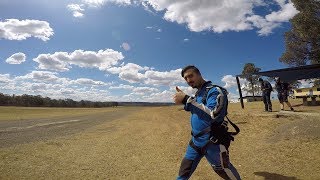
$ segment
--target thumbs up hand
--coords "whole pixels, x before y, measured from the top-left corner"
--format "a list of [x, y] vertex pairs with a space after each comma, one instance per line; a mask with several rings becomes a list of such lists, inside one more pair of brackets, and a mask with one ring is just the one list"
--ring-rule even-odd
[[183, 104], [183, 101], [186, 95], [183, 91], [176, 86], [176, 91], [177, 91], [174, 96], [173, 99], [176, 105], [177, 104]]

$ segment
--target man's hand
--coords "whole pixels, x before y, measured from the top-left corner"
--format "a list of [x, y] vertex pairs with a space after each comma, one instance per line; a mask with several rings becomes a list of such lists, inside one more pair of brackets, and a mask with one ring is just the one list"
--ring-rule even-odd
[[177, 104], [183, 104], [183, 101], [186, 95], [185, 93], [176, 86], [176, 91], [177, 91], [174, 96], [173, 99], [176, 105]]

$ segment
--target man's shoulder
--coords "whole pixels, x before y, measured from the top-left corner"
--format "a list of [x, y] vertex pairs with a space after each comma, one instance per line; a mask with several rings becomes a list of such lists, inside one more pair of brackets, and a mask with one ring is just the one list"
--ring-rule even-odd
[[225, 88], [215, 84], [210, 84], [210, 85], [206, 87], [209, 94], [210, 93], [215, 93], [220, 94], [220, 93], [224, 94], [228, 94], [228, 92]]

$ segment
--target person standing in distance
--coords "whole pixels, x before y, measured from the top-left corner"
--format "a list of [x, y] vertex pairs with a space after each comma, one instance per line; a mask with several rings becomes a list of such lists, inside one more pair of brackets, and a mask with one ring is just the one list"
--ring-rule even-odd
[[[176, 88], [176, 92], [173, 98], [175, 104], [184, 104], [184, 110], [191, 112], [192, 139], [187, 147], [186, 153], [181, 163], [179, 174], [176, 180], [184, 180], [189, 179], [196, 168], [201, 159], [205, 156], [215, 172], [223, 179], [233, 179], [237, 180], [241, 179], [239, 174], [236, 169], [229, 160], [229, 154], [228, 147], [222, 144], [216, 142], [220, 142], [212, 139], [211, 132], [206, 130], [211, 129], [211, 123], [222, 124], [227, 113], [227, 95], [221, 93], [223, 88], [216, 86], [212, 86], [212, 82], [204, 80], [199, 70], [194, 66], [187, 66], [182, 70], [181, 74], [189, 86], [198, 90], [195, 97], [190, 97], [177, 87]], [[206, 103], [203, 105], [203, 97], [205, 97]], [[206, 91], [208, 87], [211, 90]]]
[[286, 102], [286, 103], [292, 112], [293, 111], [295, 110], [293, 108], [288, 100], [288, 94], [289, 88], [289, 84], [281, 81], [279, 77], [278, 77], [274, 79], [276, 80], [276, 82], [275, 87], [278, 93], [278, 97], [280, 104], [280, 109], [283, 110], [284, 110], [284, 102]]
[[272, 111], [272, 104], [270, 98], [271, 93], [272, 89], [272, 88], [271, 84], [267, 81], [262, 79], [263, 78], [259, 78], [260, 85], [261, 87], [263, 100], [265, 107], [265, 111], [273, 112]]

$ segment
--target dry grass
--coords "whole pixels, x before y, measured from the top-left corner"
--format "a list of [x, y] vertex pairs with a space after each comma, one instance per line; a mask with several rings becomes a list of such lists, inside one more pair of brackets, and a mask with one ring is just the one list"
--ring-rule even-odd
[[[44, 142], [39, 142], [0, 149], [0, 179], [175, 179], [190, 136], [189, 114], [178, 109], [182, 107], [176, 106], [174, 107], [158, 107], [146, 108], [125, 118], [110, 122], [97, 126], [75, 135], [51, 140]], [[315, 119], [303, 119], [299, 116], [282, 117], [276, 118], [275, 113], [268, 113], [262, 112], [263, 107], [262, 102], [248, 103], [245, 110], [241, 110], [239, 104], [230, 104], [229, 117], [240, 126], [241, 131], [232, 144], [230, 150], [231, 160], [240, 173], [243, 179], [320, 179], [319, 171], [320, 167], [320, 140], [313, 134], [302, 135], [298, 132], [292, 133], [291, 123], [312, 122], [314, 126], [320, 125], [320, 117]], [[191, 179], [218, 179], [204, 158]], [[320, 113], [319, 107], [309, 107], [297, 106], [297, 111]], [[287, 131], [290, 136], [282, 136], [283, 131]], [[274, 109], [279, 104], [275, 103]], [[300, 104], [297, 100], [294, 104]], [[288, 125], [288, 129], [282, 128]]]
[[41, 108], [37, 107], [24, 107], [4, 106], [0, 106], [0, 121], [7, 120], [18, 120], [31, 119], [46, 118], [61, 117], [76, 116], [76, 115], [93, 114], [99, 112], [110, 112], [114, 109], [112, 108], [49, 108], [45, 107]]

